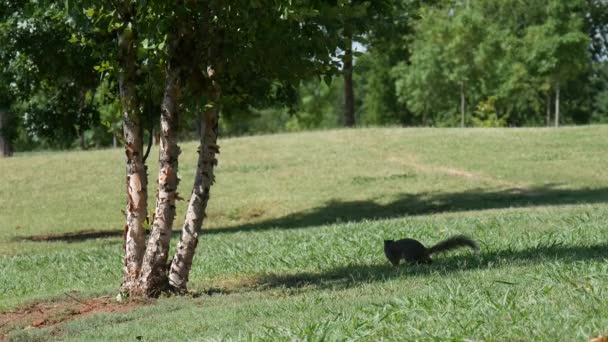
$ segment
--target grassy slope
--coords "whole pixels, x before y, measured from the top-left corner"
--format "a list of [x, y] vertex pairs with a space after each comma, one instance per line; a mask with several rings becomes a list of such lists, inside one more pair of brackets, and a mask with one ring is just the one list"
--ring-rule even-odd
[[[230, 293], [191, 299], [162, 299], [158, 304], [124, 315], [100, 315], [63, 326], [60, 337], [122, 339], [135, 336], [162, 339], [178, 335], [216, 338], [233, 337], [261, 338], [328, 337], [423, 339], [529, 340], [531, 336], [547, 340], [576, 340], [607, 332], [608, 318], [605, 314], [608, 244], [606, 240], [608, 157], [608, 125], [582, 128], [544, 129], [361, 129], [241, 138], [222, 141], [217, 183], [212, 190], [207, 233], [203, 238], [191, 277], [192, 289], [219, 288]], [[61, 296], [68, 290], [81, 291], [82, 296], [115, 291], [120, 281], [121, 261], [119, 238], [65, 242], [15, 242], [16, 237], [35, 234], [72, 232], [86, 229], [119, 230], [124, 225], [120, 210], [123, 205], [123, 154], [118, 149], [92, 152], [50, 153], [23, 156], [0, 161], [0, 286], [0, 310], [7, 310], [27, 300]], [[382, 239], [409, 236], [430, 243], [458, 232], [479, 238], [483, 252], [476, 257], [465, 251], [439, 256], [432, 266], [391, 269], [382, 254]], [[196, 155], [194, 144], [184, 144], [181, 162], [182, 193], [189, 194]], [[46, 331], [16, 330], [12, 337], [29, 339]], [[184, 203], [178, 206], [178, 228], [183, 215]], [[156, 178], [156, 168], [151, 166], [151, 180]]]

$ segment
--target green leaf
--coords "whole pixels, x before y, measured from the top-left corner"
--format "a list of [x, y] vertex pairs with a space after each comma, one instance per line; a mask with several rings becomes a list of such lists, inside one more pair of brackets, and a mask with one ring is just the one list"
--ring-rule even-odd
[[70, 43], [74, 44], [78, 42], [79, 42], [79, 40], [77, 36], [73, 33], [68, 41]]
[[94, 7], [92, 7], [90, 8], [86, 10], [85, 9], [85, 14], [88, 18], [92, 18], [95, 14], [95, 12], [96, 12]]

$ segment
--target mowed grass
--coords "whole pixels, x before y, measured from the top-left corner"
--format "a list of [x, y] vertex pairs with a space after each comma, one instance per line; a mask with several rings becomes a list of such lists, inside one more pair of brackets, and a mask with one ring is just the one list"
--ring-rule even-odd
[[[433, 129], [372, 128], [238, 138], [221, 141], [220, 160], [205, 227], [191, 275], [191, 288], [204, 294], [196, 298], [168, 298], [126, 314], [99, 314], [45, 329], [14, 328], [8, 339], [126, 340], [141, 336], [146, 340], [297, 339], [324, 340], [526, 340], [570, 341], [608, 334], [608, 126], [549, 129]], [[124, 155], [122, 149], [85, 152], [25, 154], [0, 162], [0, 311], [8, 311], [28, 301], [61, 298], [115, 294], [120, 283], [123, 217], [120, 211], [124, 206]], [[473, 254], [466, 250], [436, 256], [433, 265], [390, 267], [381, 247], [385, 238], [413, 237], [428, 245], [454, 234], [467, 234], [480, 241], [481, 253]], [[196, 157], [196, 144], [184, 142], [180, 163], [182, 197], [189, 196]], [[22, 238], [34, 235], [72, 233], [87, 230], [108, 231], [109, 238], [91, 239], [87, 234], [73, 235], [70, 241], [33, 242]], [[176, 230], [183, 220], [185, 203], [179, 203]], [[151, 184], [156, 178], [156, 165], [150, 165]], [[150, 184], [150, 207], [156, 190]]]

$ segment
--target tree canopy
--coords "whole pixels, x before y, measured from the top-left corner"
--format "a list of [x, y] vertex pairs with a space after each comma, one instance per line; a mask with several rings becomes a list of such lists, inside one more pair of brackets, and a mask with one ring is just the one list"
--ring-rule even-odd
[[[227, 135], [340, 126], [342, 119], [345, 83], [339, 79], [348, 37], [364, 52], [352, 55], [355, 121], [369, 125], [392, 124], [450, 126], [460, 125], [463, 117], [467, 126], [513, 125], [543, 125], [558, 118], [561, 123], [585, 123], [605, 121], [605, 88], [602, 81], [608, 52], [608, 6], [604, 1], [592, 0], [533, 2], [487, 0], [483, 1], [438, 0], [434, 1], [389, 0], [379, 1], [253, 1], [211, 2], [185, 1], [179, 5], [149, 0], [132, 2], [136, 15], [129, 21], [137, 35], [137, 92], [148, 135], [161, 106], [164, 69], [169, 61], [168, 31], [187, 17], [195, 38], [195, 55], [182, 51], [183, 58], [196, 59], [185, 88], [179, 136], [190, 139], [196, 132], [197, 108], [205, 104], [205, 69], [210, 62], [221, 66], [222, 101], [223, 113], [219, 125]], [[0, 105], [5, 123], [1, 132], [16, 149], [104, 146], [120, 138], [120, 126], [117, 36], [124, 22], [115, 8], [122, 2], [5, 0], [0, 9]], [[222, 51], [214, 57], [209, 56], [212, 49]]]

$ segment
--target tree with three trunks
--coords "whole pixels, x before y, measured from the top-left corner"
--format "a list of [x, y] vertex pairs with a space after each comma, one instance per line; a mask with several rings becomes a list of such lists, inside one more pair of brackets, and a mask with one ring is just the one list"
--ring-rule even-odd
[[[219, 110], [223, 104], [240, 105], [254, 104], [262, 99], [283, 99], [288, 97], [300, 79], [333, 73], [337, 40], [323, 29], [318, 3], [307, 1], [282, 1], [276, 0], [236, 1], [227, 6], [224, 2], [187, 0], [174, 2], [115, 0], [105, 7], [92, 1], [74, 7], [73, 15], [80, 17], [82, 39], [94, 43], [98, 32], [113, 32], [116, 36], [116, 47], [102, 52], [107, 67], [118, 80], [119, 86], [127, 169], [126, 185], [127, 193], [124, 270], [122, 291], [131, 295], [156, 296], [167, 290], [179, 293], [187, 291], [188, 279], [214, 177], [214, 168], [219, 147], [217, 143]], [[143, 155], [142, 127], [146, 124], [142, 114], [142, 105], [137, 86], [146, 70], [141, 66], [153, 64], [161, 71], [163, 89], [160, 113], [160, 150], [155, 211], [150, 219], [147, 215], [147, 175]], [[169, 246], [175, 213], [175, 201], [179, 200], [177, 171], [180, 152], [177, 135], [180, 114], [187, 111], [200, 113], [200, 136], [198, 165], [181, 235], [173, 258], [169, 262]], [[151, 230], [147, 239], [145, 229], [147, 220], [151, 221]]]

